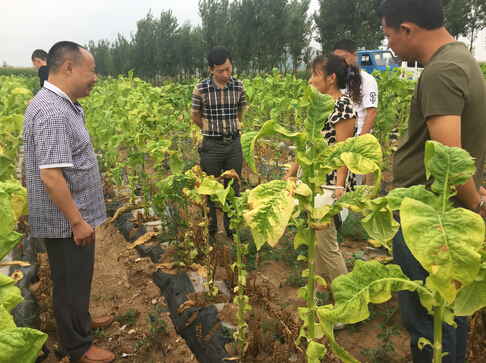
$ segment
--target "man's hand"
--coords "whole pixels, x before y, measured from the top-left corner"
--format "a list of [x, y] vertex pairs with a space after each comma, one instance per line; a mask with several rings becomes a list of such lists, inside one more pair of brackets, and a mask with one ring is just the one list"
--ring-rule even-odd
[[81, 246], [86, 246], [94, 242], [95, 242], [95, 233], [94, 231], [88, 223], [83, 220], [81, 222], [75, 225], [72, 225], [72, 228], [76, 245]]

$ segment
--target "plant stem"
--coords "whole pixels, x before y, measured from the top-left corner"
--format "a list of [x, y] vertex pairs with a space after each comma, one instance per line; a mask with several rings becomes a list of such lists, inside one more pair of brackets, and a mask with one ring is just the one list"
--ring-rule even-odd
[[235, 240], [237, 248], [237, 258], [238, 280], [238, 352], [240, 360], [243, 358], [244, 338], [244, 307], [243, 286], [241, 277], [243, 273], [242, 254], [241, 244], [240, 237], [239, 228], [236, 228]]
[[447, 300], [443, 299], [440, 305], [434, 307], [434, 335], [433, 358], [433, 363], [442, 363], [442, 352], [443, 348], [442, 343], [442, 323], [444, 319], [444, 312], [446, 301]]
[[[309, 309], [308, 320], [308, 338], [313, 342], [315, 338], [314, 331], [315, 320], [314, 315], [315, 308], [314, 299], [314, 266], [315, 258], [314, 260], [315, 244], [315, 230], [312, 228], [309, 229], [308, 254], [308, 267], [309, 271], [308, 280], [308, 296], [307, 305]], [[313, 192], [311, 202], [312, 207], [314, 207], [315, 194], [315, 185], [312, 181], [309, 186]], [[314, 176], [314, 165], [311, 163], [310, 168], [309, 178], [311, 181]], [[310, 156], [310, 160], [314, 160], [314, 145], [312, 145], [311, 150]]]
[[[209, 256], [209, 234], [208, 225], [209, 225], [207, 213], [207, 202], [206, 202], [203, 209], [204, 219], [204, 223], [206, 244], [205, 248], [207, 276], [208, 286], [208, 292], [212, 297], [213, 287], [213, 283], [211, 277], [210, 259]], [[207, 199], [210, 196], [206, 196]]]

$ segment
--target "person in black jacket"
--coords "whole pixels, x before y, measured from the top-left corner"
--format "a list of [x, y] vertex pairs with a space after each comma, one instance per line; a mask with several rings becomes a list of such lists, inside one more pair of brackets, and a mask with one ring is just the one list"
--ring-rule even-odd
[[41, 49], [38, 49], [33, 52], [31, 58], [34, 66], [38, 72], [39, 80], [40, 78], [40, 86], [43, 87], [44, 85], [44, 80], [45, 82], [48, 78], [48, 70], [46, 60], [47, 62], [47, 52]]

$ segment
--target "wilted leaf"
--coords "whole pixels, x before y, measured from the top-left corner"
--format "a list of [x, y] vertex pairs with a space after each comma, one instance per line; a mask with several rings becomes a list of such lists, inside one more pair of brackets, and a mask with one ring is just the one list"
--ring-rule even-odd
[[127, 208], [126, 206], [123, 206], [119, 208], [115, 213], [112, 219], [112, 222], [116, 221], [119, 216], [124, 212], [128, 209]]
[[129, 246], [128, 249], [132, 249], [139, 245], [149, 241], [150, 239], [159, 235], [159, 232], [148, 232], [146, 233], [140, 237]]
[[174, 263], [170, 262], [167, 262], [159, 264], [156, 268], [156, 270], [162, 269], [166, 269], [168, 270], [172, 269], [172, 268], [174, 265]]
[[190, 266], [192, 270], [196, 271], [201, 277], [206, 278], [207, 276], [207, 272], [206, 267], [204, 267], [198, 264], [193, 264]]
[[178, 314], [182, 313], [185, 310], [189, 308], [197, 305], [196, 301], [192, 300], [188, 300], [181, 304], [181, 305], [178, 310]]
[[9, 277], [12, 278], [15, 282], [16, 283], [21, 280], [24, 276], [21, 270], [17, 270]]

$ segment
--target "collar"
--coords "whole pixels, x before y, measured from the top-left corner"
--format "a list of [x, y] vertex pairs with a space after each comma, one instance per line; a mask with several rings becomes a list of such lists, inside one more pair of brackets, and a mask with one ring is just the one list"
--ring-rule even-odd
[[223, 89], [227, 87], [229, 85], [234, 85], [234, 78], [231, 76], [224, 88], [219, 87], [214, 81], [213, 83], [213, 74], [211, 74], [209, 78], [210, 82], [210, 83], [214, 88], [219, 89]]
[[60, 97], [68, 101], [73, 107], [78, 114], [82, 111], [77, 107], [81, 107], [81, 105], [76, 101], [73, 105], [73, 103], [70, 99], [66, 94], [64, 94], [66, 93], [56, 86], [50, 83], [46, 80], [44, 83], [44, 88], [46, 88], [56, 94]]

